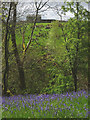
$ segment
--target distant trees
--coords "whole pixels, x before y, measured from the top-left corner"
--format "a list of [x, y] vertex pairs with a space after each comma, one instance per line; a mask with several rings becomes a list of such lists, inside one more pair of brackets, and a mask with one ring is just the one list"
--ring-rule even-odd
[[[35, 15], [34, 14], [32, 15], [27, 15], [26, 20], [29, 22], [33, 23], [35, 19]], [[37, 18], [37, 22], [40, 22], [41, 20], [41, 15], [38, 15]]]

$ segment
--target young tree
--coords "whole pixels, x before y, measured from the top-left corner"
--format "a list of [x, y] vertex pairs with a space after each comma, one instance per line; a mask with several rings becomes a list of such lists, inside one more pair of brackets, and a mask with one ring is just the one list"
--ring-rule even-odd
[[36, 6], [35, 15], [35, 19], [34, 23], [30, 37], [29, 42], [27, 44], [26, 48], [25, 48], [23, 57], [22, 61], [24, 61], [25, 56], [26, 52], [28, 49], [32, 41], [33, 34], [35, 29], [36, 24], [39, 11], [47, 4], [49, 0], [48, 0], [45, 2], [44, 2], [41, 0], [39, 1], [41, 2], [35, 2], [35, 8]]
[[13, 50], [16, 60], [18, 68], [19, 75], [20, 87], [21, 90], [25, 90], [26, 89], [25, 78], [23, 66], [21, 61], [20, 58], [17, 47], [16, 42], [15, 32], [16, 22], [16, 7], [17, 3], [12, 3], [13, 11], [13, 17], [12, 22], [13, 20], [11, 30], [11, 36], [12, 42]]
[[[79, 2], [67, 2], [67, 7], [63, 6], [62, 7], [62, 8], [64, 11], [65, 12], [69, 11], [73, 13], [74, 13], [75, 16], [74, 19], [70, 19], [66, 25], [65, 29], [62, 27], [63, 36], [65, 41], [66, 47], [67, 52], [68, 56], [71, 69], [73, 78], [74, 79], [75, 93], [77, 90], [77, 85], [78, 79], [77, 77], [78, 71], [80, 64], [79, 62], [83, 60], [81, 59], [80, 58], [80, 52], [82, 49], [81, 43], [84, 41], [86, 44], [85, 48], [86, 46], [87, 48], [87, 37], [85, 37], [85, 32], [87, 36], [87, 32], [86, 27], [87, 25], [88, 11], [81, 6]], [[87, 54], [87, 50], [86, 48], [86, 52]], [[84, 29], [82, 32], [83, 27]], [[70, 46], [71, 45], [73, 46]], [[85, 54], [84, 55], [85, 57]]]
[[16, 42], [15, 32], [16, 22], [16, 8], [17, 4], [16, 3], [12, 3], [13, 11], [12, 25], [11, 30], [11, 36], [13, 48], [13, 50], [16, 60], [18, 68], [19, 75], [20, 87], [21, 90], [25, 90], [26, 89], [25, 78], [23, 66], [24, 62], [24, 59], [27, 51], [32, 41], [33, 35], [35, 28], [35, 27], [37, 20], [38, 12], [46, 5], [48, 1], [47, 1], [43, 3], [42, 0], [39, 2], [35, 2], [36, 9], [35, 12], [36, 13], [35, 18], [34, 24], [32, 30], [29, 41], [27, 45], [27, 46], [24, 47], [23, 54], [23, 56], [20, 60], [20, 58], [17, 47]]
[[[87, 65], [87, 50], [88, 36], [87, 32], [88, 33], [87, 29], [88, 27], [88, 10], [85, 9], [81, 4], [82, 3], [76, 2], [65, 2], [65, 6], [59, 7], [61, 6], [56, 5], [56, 7], [52, 7], [56, 12], [59, 16], [62, 22], [62, 14], [64, 14], [64, 15], [69, 11], [74, 14], [74, 18], [70, 18], [65, 24], [58, 22], [57, 23], [53, 29], [53, 31], [57, 31], [57, 33], [51, 31], [52, 40], [55, 41], [56, 39], [56, 44], [59, 40], [60, 42], [61, 43], [57, 45], [63, 46], [63, 52], [65, 49], [65, 54], [63, 54], [63, 58], [61, 63], [60, 64], [65, 67], [63, 68], [64, 74], [67, 71], [69, 71], [69, 74], [71, 74], [74, 81], [75, 93], [77, 90], [77, 85], [79, 78], [80, 80], [79, 74], [85, 73], [81, 72], [85, 70], [84, 69], [87, 71], [86, 67]], [[59, 47], [59, 49], [58, 51], [62, 50]], [[82, 79], [85, 79], [85, 74], [84, 76], [83, 74], [84, 78]], [[83, 66], [82, 63], [85, 63]], [[60, 28], [58, 27], [56, 26], [60, 26]], [[58, 35], [58, 31], [60, 31], [59, 33]], [[59, 28], [60, 30], [57, 29]], [[61, 54], [60, 57], [62, 56]], [[57, 38], [56, 36], [57, 34]], [[86, 60], [86, 64], [85, 62]], [[55, 46], [55, 43], [54, 44]]]

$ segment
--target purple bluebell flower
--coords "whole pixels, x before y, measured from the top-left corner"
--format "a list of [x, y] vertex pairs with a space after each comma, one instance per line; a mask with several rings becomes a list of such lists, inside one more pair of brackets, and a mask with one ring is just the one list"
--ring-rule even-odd
[[66, 106], [65, 102], [63, 105]]
[[46, 106], [45, 110], [48, 110], [48, 107]]
[[72, 104], [69, 105], [72, 106]]
[[72, 97], [70, 97], [71, 102], [72, 101]]
[[41, 107], [41, 110], [43, 110], [43, 107]]
[[88, 98], [87, 94], [85, 97], [86, 98]]
[[57, 111], [56, 110], [55, 115], [57, 115]]
[[59, 108], [61, 112], [63, 111], [61, 110], [63, 109]]
[[8, 110], [8, 107], [3, 107], [7, 110]]
[[10, 112], [13, 113], [13, 111]]
[[54, 104], [51, 104], [51, 108], [53, 105]]
[[68, 93], [67, 91], [66, 97], [68, 97]]

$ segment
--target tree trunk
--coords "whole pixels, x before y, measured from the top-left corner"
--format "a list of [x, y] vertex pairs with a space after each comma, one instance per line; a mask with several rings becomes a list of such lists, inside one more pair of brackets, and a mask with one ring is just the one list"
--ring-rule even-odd
[[19, 74], [19, 77], [20, 85], [19, 85], [21, 90], [25, 90], [26, 89], [25, 78], [23, 66], [23, 64], [20, 59], [20, 58], [17, 47], [16, 42], [15, 32], [16, 20], [16, 5], [17, 4], [13, 3], [13, 19], [11, 32], [11, 36], [12, 42], [13, 50], [16, 60]]
[[8, 45], [9, 39], [7, 39], [7, 36], [8, 32], [6, 33], [5, 44], [5, 70], [3, 79], [4, 83], [4, 94], [7, 94], [7, 90], [8, 84], [7, 80], [8, 80], [9, 67], [8, 56]]
[[5, 70], [3, 78], [4, 86], [4, 92], [5, 96], [7, 93], [8, 81], [7, 83], [8, 78], [9, 68], [9, 61], [8, 63], [9, 54], [8, 47], [10, 34], [9, 31], [9, 22], [10, 16], [12, 5], [11, 3], [10, 5], [9, 12], [7, 20], [6, 27], [5, 40]]
[[[72, 75], [74, 80], [75, 92], [77, 92], [77, 84], [78, 78], [77, 80], [77, 75], [78, 61], [77, 55], [78, 56], [79, 43], [77, 41], [76, 48], [76, 53], [74, 63], [73, 62]], [[78, 30], [77, 35], [77, 39], [80, 39], [80, 33], [79, 20], [79, 2], [76, 3], [77, 13], [77, 26]]]
[[[79, 46], [79, 43], [77, 41], [76, 49], [76, 53], [75, 60], [73, 66], [72, 73], [74, 80], [75, 92], [77, 91], [77, 83], [78, 79], [77, 78], [77, 74], [78, 62], [77, 58]], [[77, 26], [78, 30], [77, 34], [77, 38], [80, 39], [80, 34], [79, 21], [79, 2], [76, 3], [77, 9]]]
[[73, 68], [72, 71], [72, 75], [74, 80], [75, 92], [77, 92], [77, 79], [78, 81], [77, 76], [77, 69]]
[[[90, 51], [89, 53], [90, 49], [90, 26], [89, 28], [90, 24], [90, 20], [89, 22], [90, 18], [90, 15], [89, 17], [90, 13], [89, 11], [88, 16], [88, 89], [89, 93], [87, 94], [90, 94], [90, 80], [89, 82], [90, 76]], [[90, 1], [88, 5], [89, 7], [90, 5]]]

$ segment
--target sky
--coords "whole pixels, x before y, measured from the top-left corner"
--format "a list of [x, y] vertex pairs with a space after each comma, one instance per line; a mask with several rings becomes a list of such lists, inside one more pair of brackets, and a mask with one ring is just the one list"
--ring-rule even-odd
[[[34, 6], [32, 8], [31, 1], [32, 0], [28, 0], [31, 2], [26, 1], [28, 2], [25, 1], [25, 3], [24, 1], [22, 5], [19, 4], [17, 7], [18, 12], [21, 14], [22, 13], [23, 17], [21, 17], [21, 20], [26, 20], [26, 17], [27, 15], [32, 13]], [[57, 14], [55, 10], [49, 9], [43, 12], [40, 12], [41, 16], [41, 19], [51, 19], [60, 20], [60, 18]], [[74, 16], [72, 13], [68, 12], [67, 11], [66, 15], [62, 15], [62, 20], [67, 20], [71, 17], [75, 17]], [[56, 6], [54, 5], [59, 4], [59, 7], [65, 4], [63, 3], [65, 2], [50, 2], [49, 5], [52, 6]], [[84, 3], [86, 2], [81, 2], [82, 5], [87, 9], [88, 9], [88, 4]], [[46, 8], [45, 6], [42, 10], [46, 9]], [[24, 10], [25, 12], [24, 14], [23, 12]], [[59, 0], [55, 0], [57, 1]]]
[[[60, 20], [60, 18], [55, 11], [49, 10], [45, 12], [42, 14], [42, 19], [55, 19]], [[67, 20], [71, 17], [75, 17], [73, 16], [75, 15], [70, 12], [67, 12], [66, 15], [61, 15], [64, 17], [61, 19], [66, 20]], [[82, 1], [82, 6], [83, 4], [84, 8], [88, 9], [88, 5], [83, 2]], [[59, 3], [62, 5], [64, 3]]]
[[[80, 2], [88, 2], [90, 0], [68, 0], [67, 1], [72, 2], [70, 1], [77, 2], [75, 1]], [[14, 1], [18, 1], [22, 2], [20, 1], [25, 2], [30, 2], [37, 1], [41, 1], [39, 0], [25, 0], [27, 1], [23, 0], [16, 0]], [[66, 0], [49, 0], [49, 2], [62, 2], [66, 1]], [[46, 0], [42, 0], [44, 1]], [[4, 1], [5, 1], [6, 0], [4, 0]]]

